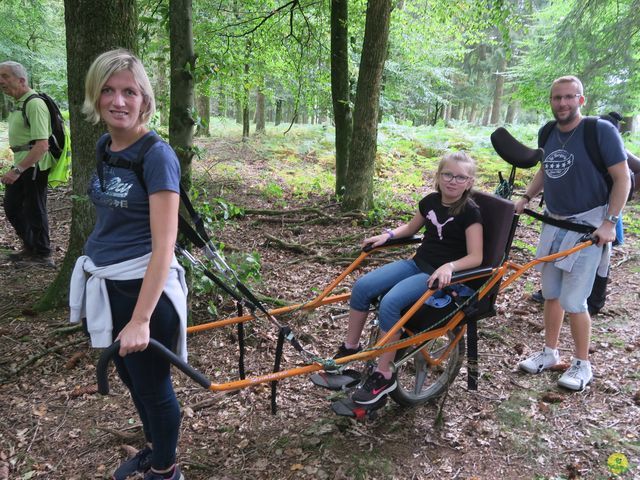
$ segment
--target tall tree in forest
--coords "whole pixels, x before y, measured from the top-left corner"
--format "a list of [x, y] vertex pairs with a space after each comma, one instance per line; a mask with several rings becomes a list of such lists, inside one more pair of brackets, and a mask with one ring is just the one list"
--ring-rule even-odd
[[335, 151], [336, 175], [335, 192], [338, 196], [345, 194], [349, 159], [349, 149], [353, 126], [350, 97], [348, 45], [348, 0], [332, 0], [331, 5], [331, 85], [335, 130]]
[[196, 59], [194, 51], [194, 46], [192, 30], [192, 0], [170, 0], [169, 16], [170, 32], [170, 66], [171, 70], [169, 135], [170, 143], [176, 152], [182, 168], [182, 175], [186, 184], [190, 184], [190, 165], [194, 154], [193, 149], [193, 138], [195, 122], [193, 118], [194, 100], [194, 72]]
[[383, 68], [386, 59], [391, 11], [391, 0], [369, 0], [366, 15], [364, 40], [355, 99], [353, 132], [349, 155], [349, 161], [347, 173], [347, 187], [343, 200], [343, 210], [369, 209], [373, 198], [373, 180], [377, 142], [377, 132], [379, 105]]
[[137, 47], [136, 38], [137, 17], [134, 0], [120, 0], [116, 2], [96, 2], [92, 0], [65, 0], [65, 15], [67, 58], [68, 93], [70, 116], [70, 126], [73, 152], [72, 161], [73, 181], [72, 202], [72, 220], [68, 248], [59, 272], [57, 276], [36, 306], [37, 309], [44, 310], [63, 305], [67, 297], [68, 285], [74, 261], [81, 253], [85, 241], [92, 229], [95, 220], [93, 210], [86, 194], [87, 187], [90, 177], [95, 169], [95, 146], [99, 137], [104, 131], [104, 127], [92, 125], [85, 121], [81, 112], [81, 108], [84, 98], [84, 89], [85, 75], [92, 61], [102, 52], [119, 47], [135, 51]]

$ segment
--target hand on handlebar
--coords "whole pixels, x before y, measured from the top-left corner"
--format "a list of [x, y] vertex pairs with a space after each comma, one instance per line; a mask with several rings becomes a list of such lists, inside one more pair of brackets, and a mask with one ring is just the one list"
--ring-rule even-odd
[[391, 238], [389, 234], [384, 233], [371, 237], [365, 238], [362, 243], [362, 247], [370, 246], [370, 248], [375, 248], [384, 244]]
[[596, 245], [600, 247], [610, 242], [614, 241], [616, 237], [615, 228], [615, 224], [608, 221], [604, 221], [591, 235], [593, 240]]
[[522, 214], [522, 213], [527, 206], [529, 202], [526, 198], [519, 198], [515, 203], [515, 213], [518, 214]]
[[149, 322], [140, 323], [132, 320], [130, 320], [121, 331], [116, 339], [120, 341], [119, 355], [123, 357], [130, 353], [141, 351], [143, 351], [148, 347], [150, 336]]
[[428, 287], [431, 289], [440, 289], [445, 287], [450, 284], [453, 273], [450, 263], [446, 263], [441, 266], [429, 277], [428, 282]]

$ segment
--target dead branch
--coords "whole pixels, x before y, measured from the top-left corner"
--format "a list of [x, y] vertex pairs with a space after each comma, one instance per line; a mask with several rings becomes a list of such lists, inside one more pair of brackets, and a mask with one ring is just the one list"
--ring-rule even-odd
[[30, 365], [36, 362], [40, 359], [51, 353], [55, 353], [65, 348], [79, 344], [87, 341], [85, 337], [79, 339], [75, 339], [71, 341], [48, 348], [37, 354], [32, 356], [14, 370], [9, 373], [10, 376], [14, 376], [18, 375], [21, 371]]

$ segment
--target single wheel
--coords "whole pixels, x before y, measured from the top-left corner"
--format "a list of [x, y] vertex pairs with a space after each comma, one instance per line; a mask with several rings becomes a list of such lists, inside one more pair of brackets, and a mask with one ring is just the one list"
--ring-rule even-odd
[[456, 337], [454, 332], [450, 331], [446, 334], [429, 341], [420, 351], [411, 356], [407, 356], [412, 349], [408, 348], [398, 351], [395, 362], [398, 386], [390, 395], [397, 404], [404, 406], [418, 406], [434, 400], [440, 396], [459, 373], [465, 354], [465, 344], [463, 336], [441, 362], [435, 365], [429, 365], [422, 352], [426, 352], [433, 360], [437, 360], [450, 346]]

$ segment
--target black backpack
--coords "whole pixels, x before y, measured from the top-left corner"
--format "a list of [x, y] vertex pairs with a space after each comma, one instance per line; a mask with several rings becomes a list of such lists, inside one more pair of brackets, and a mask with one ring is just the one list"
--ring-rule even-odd
[[[66, 142], [66, 131], [63, 117], [57, 104], [51, 97], [43, 93], [34, 93], [25, 99], [22, 108], [22, 115], [26, 126], [31, 127], [27, 117], [26, 110], [27, 103], [34, 98], [39, 98], [44, 101], [49, 111], [51, 123], [52, 135], [48, 138], [49, 146], [49, 151], [56, 160], [59, 160], [63, 152]], [[31, 146], [34, 142], [33, 140], [30, 144]]]
[[[598, 170], [603, 176], [609, 192], [612, 190], [613, 181], [604, 163], [597, 135], [597, 119], [605, 119], [617, 127], [617, 119], [608, 114], [597, 116], [588, 116], [584, 118], [584, 135], [585, 147], [589, 157]], [[557, 121], [553, 120], [546, 123], [539, 132], [538, 139], [538, 147], [543, 149], [545, 144], [556, 125]], [[629, 168], [631, 181], [630, 189], [627, 201], [631, 200], [633, 194], [635, 181], [634, 175]]]

